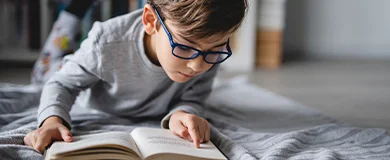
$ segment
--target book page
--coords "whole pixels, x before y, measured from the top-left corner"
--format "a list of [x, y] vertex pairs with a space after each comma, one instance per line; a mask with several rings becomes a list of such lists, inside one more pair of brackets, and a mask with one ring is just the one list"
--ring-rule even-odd
[[194, 144], [187, 140], [181, 138], [175, 135], [169, 130], [157, 128], [145, 128], [141, 127], [133, 130], [131, 134], [138, 147], [143, 159], [144, 159], [155, 154], [159, 154], [166, 153], [187, 155], [191, 156], [198, 157], [213, 159], [226, 159], [222, 153], [217, 149], [213, 143], [209, 142], [200, 144], [200, 148], [195, 148]]
[[60, 141], [53, 143], [53, 144], [50, 148], [51, 155], [65, 154], [67, 153], [76, 152], [83, 149], [92, 148], [107, 148], [111, 147], [120, 148], [124, 150], [130, 150], [134, 151], [139, 156], [139, 152], [137, 147], [129, 133], [123, 132], [105, 132], [103, 133], [91, 134], [87, 135], [77, 136], [71, 137], [73, 138], [73, 142], [69, 143], [65, 142], [60, 142]]

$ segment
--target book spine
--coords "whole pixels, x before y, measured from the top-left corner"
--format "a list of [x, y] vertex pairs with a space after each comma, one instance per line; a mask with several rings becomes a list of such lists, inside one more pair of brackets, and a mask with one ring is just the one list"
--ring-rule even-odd
[[101, 21], [102, 20], [101, 7], [101, 3], [93, 3], [92, 7], [93, 9], [93, 14], [92, 12], [93, 16], [93, 20], [92, 24], [91, 24], [92, 26], [93, 22], [97, 21]]
[[146, 3], [146, 0], [138, 0], [138, 8], [143, 8]]
[[52, 22], [53, 17], [52, 16], [49, 5], [49, 0], [40, 0], [40, 20], [41, 18], [40, 25], [40, 40], [41, 44], [44, 44], [49, 34], [51, 28]]
[[[2, 24], [6, 24], [6, 18], [5, 20], [6, 14], [6, 2], [4, 1], [0, 1], [0, 23]], [[9, 25], [0, 25], [0, 35], [3, 35], [1, 36], [0, 37], [0, 50], [2, 49], [5, 44], [5, 31], [7, 30], [7, 26]]]
[[4, 12], [4, 24], [8, 24], [6, 25], [5, 26], [5, 30], [3, 35], [4, 37], [4, 46], [10, 47], [14, 47], [18, 42], [17, 41], [17, 29], [16, 2], [14, 1], [5, 1]]
[[81, 36], [79, 41], [79, 45], [81, 45], [81, 42], [87, 38], [89, 30], [91, 29], [94, 21], [93, 19], [94, 19], [93, 17], [94, 7], [90, 7], [86, 13], [85, 14], [84, 18], [82, 19], [81, 26]]
[[15, 16], [14, 18], [16, 26], [16, 36], [17, 34], [16, 38], [18, 39], [16, 39], [17, 43], [15, 44], [20, 44], [20, 42], [18, 42], [22, 39], [23, 25], [23, 5], [21, 0], [16, 0], [15, 3]]
[[112, 2], [111, 9], [112, 13], [112, 17], [120, 16], [121, 15], [125, 14], [129, 12], [129, 7], [128, 9], [129, 3], [128, 5], [129, 1], [127, 0], [115, 0], [113, 1]]
[[23, 1], [23, 0], [21, 2], [21, 15], [20, 34], [19, 41], [21, 45], [20, 47], [24, 48], [28, 48], [29, 33], [29, 26], [28, 19], [29, 21], [28, 9], [28, 5], [27, 1]]
[[132, 12], [138, 9], [139, 9], [139, 4], [140, 6], [139, 1], [140, 0], [129, 0], [129, 11]]
[[111, 9], [112, 3], [111, 5], [111, 0], [104, 0], [102, 1], [101, 2], [101, 15], [102, 21], [106, 21], [107, 20], [112, 16], [111, 13], [112, 13]]
[[30, 49], [38, 49], [41, 47], [40, 40], [40, 11], [39, 13], [40, 9], [39, 0], [29, 0], [28, 3], [28, 30], [29, 36], [28, 41], [28, 45]]

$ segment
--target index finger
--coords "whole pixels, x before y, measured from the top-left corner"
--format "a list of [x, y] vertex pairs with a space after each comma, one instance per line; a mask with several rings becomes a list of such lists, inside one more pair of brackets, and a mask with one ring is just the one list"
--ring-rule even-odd
[[198, 125], [194, 125], [193, 123], [188, 126], [188, 131], [191, 137], [196, 148], [199, 148], [200, 142], [199, 128]]

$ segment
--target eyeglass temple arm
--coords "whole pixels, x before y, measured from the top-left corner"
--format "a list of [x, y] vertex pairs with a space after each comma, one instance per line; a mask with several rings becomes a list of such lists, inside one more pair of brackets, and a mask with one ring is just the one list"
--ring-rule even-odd
[[167, 34], [169, 39], [172, 41], [172, 39], [173, 41], [172, 36], [166, 27], [163, 23], [163, 21], [158, 11], [157, 10], [157, 9], [154, 4], [150, 3], [150, 4], [154, 9], [159, 20], [161, 24], [161, 25]]

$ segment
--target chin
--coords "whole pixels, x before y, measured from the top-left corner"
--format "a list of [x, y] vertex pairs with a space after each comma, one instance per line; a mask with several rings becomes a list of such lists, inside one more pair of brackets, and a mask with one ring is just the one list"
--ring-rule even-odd
[[186, 79], [178, 77], [172, 77], [174, 78], [170, 77], [171, 80], [178, 83], [184, 83], [188, 81], [190, 79]]
[[184, 83], [190, 80], [190, 78], [186, 78], [181, 76], [177, 74], [168, 74], [168, 77], [173, 81], [179, 83]]

